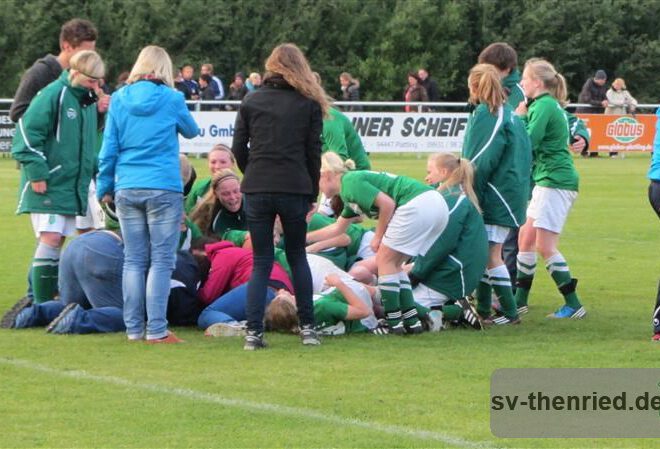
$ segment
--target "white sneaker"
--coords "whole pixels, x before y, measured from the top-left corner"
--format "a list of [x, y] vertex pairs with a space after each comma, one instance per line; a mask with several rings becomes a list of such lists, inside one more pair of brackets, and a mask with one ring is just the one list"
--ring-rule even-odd
[[442, 311], [438, 310], [432, 310], [427, 314], [426, 319], [430, 332], [438, 332], [444, 329], [443, 319], [443, 315]]
[[324, 327], [317, 330], [318, 334], [322, 336], [333, 336], [344, 335], [346, 332], [345, 324], [342, 320], [334, 325]]
[[237, 322], [220, 322], [209, 326], [205, 331], [205, 336], [218, 337], [225, 337], [246, 336], [246, 326]]

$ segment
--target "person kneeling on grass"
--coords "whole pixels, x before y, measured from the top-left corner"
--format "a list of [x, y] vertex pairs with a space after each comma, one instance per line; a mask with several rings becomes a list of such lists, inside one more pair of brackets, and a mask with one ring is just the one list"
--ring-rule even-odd
[[409, 280], [402, 267], [404, 261], [412, 257], [426, 254], [447, 225], [448, 213], [447, 204], [438, 192], [411, 178], [369, 171], [348, 171], [354, 167], [351, 160], [344, 162], [335, 153], [327, 152], [322, 157], [320, 189], [327, 197], [340, 196], [345, 205], [335, 229], [343, 233], [351, 222], [351, 218], [364, 214], [372, 217], [379, 216], [371, 247], [376, 253], [379, 279], [378, 283], [390, 333], [401, 335], [406, 333], [415, 334], [423, 332], [423, 327], [418, 317]]
[[409, 274], [412, 283], [417, 284], [413, 290], [415, 302], [429, 308], [442, 310], [444, 322], [454, 322], [465, 323], [478, 330], [482, 329], [482, 322], [468, 298], [478, 285], [488, 259], [488, 240], [478, 201], [473, 188], [473, 166], [468, 160], [459, 158], [450, 153], [436, 153], [428, 158], [426, 182], [435, 186], [439, 184], [438, 190], [446, 201], [450, 212], [447, 227], [425, 255], [415, 258]]

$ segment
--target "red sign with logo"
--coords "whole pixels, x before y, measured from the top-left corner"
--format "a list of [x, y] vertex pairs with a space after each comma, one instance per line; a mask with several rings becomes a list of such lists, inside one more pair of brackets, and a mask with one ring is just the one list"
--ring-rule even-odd
[[622, 115], [582, 114], [577, 114], [585, 123], [591, 137], [589, 148], [590, 152], [652, 151], [656, 125], [656, 116], [652, 114]]

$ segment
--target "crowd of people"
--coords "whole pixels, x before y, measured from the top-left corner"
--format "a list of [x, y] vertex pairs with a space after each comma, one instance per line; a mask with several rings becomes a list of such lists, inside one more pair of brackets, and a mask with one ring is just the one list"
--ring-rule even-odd
[[[180, 92], [185, 88], [193, 95], [215, 94], [213, 67], [206, 63], [199, 85], [192, 80], [194, 69], [186, 65], [177, 76], [167, 51], [153, 44], [142, 49], [123, 87], [101, 102], [97, 93], [106, 68], [94, 48], [97, 33], [91, 23], [76, 18], [62, 27], [60, 56], [38, 61], [24, 76], [12, 109], [18, 125], [11, 153], [21, 165], [21, 193], [17, 212], [29, 214], [38, 243], [29, 270], [29, 292], [2, 317], [2, 328], [46, 327], [52, 333], [126, 332], [128, 340], [152, 343], [181, 343], [169, 325], [196, 325], [209, 336], [243, 336], [246, 351], [265, 348], [264, 330], [299, 333], [303, 345], [320, 345], [320, 336], [359, 333], [413, 335], [455, 326], [480, 330], [488, 326], [517, 325], [528, 311], [539, 253], [564, 302], [547, 316], [552, 319], [582, 319], [586, 314], [568, 263], [558, 248], [561, 232], [578, 194], [579, 179], [571, 153], [588, 150], [589, 135], [580, 119], [566, 111], [567, 93], [565, 78], [546, 59], [529, 59], [520, 73], [515, 49], [502, 42], [486, 47], [467, 77], [472, 108], [460, 157], [446, 152], [429, 156], [425, 183], [401, 174], [372, 171], [369, 157], [348, 118], [334, 106], [301, 50], [293, 44], [279, 44], [265, 62], [265, 76], [236, 76], [229, 91], [243, 92], [231, 148], [219, 144], [208, 150], [208, 173], [199, 176], [179, 150], [178, 137], [193, 138], [200, 132]], [[409, 73], [405, 99], [426, 98], [436, 88], [426, 71]], [[658, 155], [655, 151], [649, 196], [657, 212]], [[360, 84], [348, 74], [342, 74], [342, 90], [354, 97]], [[62, 251], [65, 238], [75, 234], [80, 234]], [[655, 321], [655, 336], [660, 340], [660, 325]], [[365, 224], [366, 217], [376, 220], [373, 227]]]

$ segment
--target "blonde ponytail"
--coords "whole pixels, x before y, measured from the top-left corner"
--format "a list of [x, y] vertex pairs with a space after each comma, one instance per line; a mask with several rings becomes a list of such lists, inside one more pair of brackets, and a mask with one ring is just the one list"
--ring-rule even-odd
[[476, 64], [470, 71], [468, 82], [470, 89], [470, 103], [474, 104], [481, 103], [486, 105], [491, 113], [495, 113], [499, 107], [503, 105], [505, 101], [505, 94], [500, 79], [499, 71], [494, 65], [488, 64]]
[[568, 103], [568, 98], [567, 85], [564, 76], [559, 73], [551, 63], [544, 59], [540, 58], [531, 58], [525, 64], [525, 70], [529, 70], [533, 78], [541, 81], [549, 93], [559, 102], [562, 107], [566, 107]]
[[355, 170], [356, 166], [354, 161], [352, 159], [342, 160], [340, 156], [333, 152], [329, 151], [324, 153], [323, 154], [321, 160], [321, 173], [327, 172], [338, 173], [342, 174], [350, 171]]
[[450, 175], [438, 188], [438, 191], [442, 191], [457, 185], [461, 187], [464, 193], [480, 214], [482, 212], [479, 203], [478, 199], [473, 187], [474, 179], [474, 168], [471, 162], [467, 159], [458, 157], [451, 153], [437, 153], [430, 156], [429, 159], [438, 169], [443, 168], [449, 171]]

